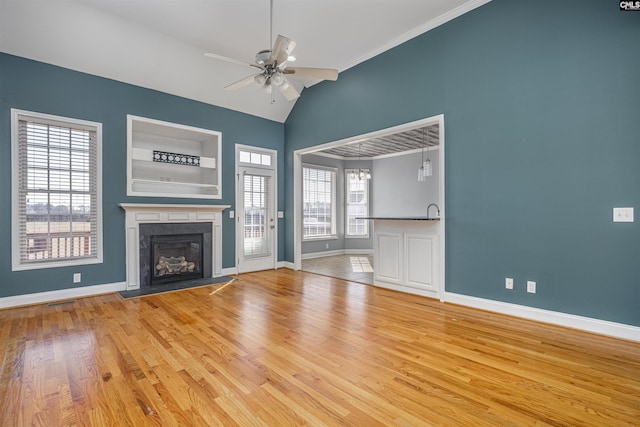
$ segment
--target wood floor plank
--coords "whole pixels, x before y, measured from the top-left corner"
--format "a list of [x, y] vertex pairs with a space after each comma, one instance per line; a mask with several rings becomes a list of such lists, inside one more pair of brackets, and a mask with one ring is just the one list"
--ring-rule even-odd
[[25, 426], [314, 426], [458, 426], [640, 426], [640, 342], [631, 342], [439, 302], [434, 300], [312, 274], [283, 269], [239, 275], [237, 281], [213, 294], [214, 286], [124, 300], [117, 293], [84, 298], [58, 305], [42, 305], [0, 310], [0, 426]]

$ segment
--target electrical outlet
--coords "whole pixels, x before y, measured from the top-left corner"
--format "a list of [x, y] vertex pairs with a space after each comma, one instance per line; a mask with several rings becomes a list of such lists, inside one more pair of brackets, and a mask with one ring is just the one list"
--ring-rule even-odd
[[81, 281], [81, 273], [74, 273], [73, 276], [73, 283], [80, 283]]
[[231, 210], [229, 212], [229, 218], [231, 219], [235, 218], [235, 211]]
[[329, 245], [330, 244], [326, 243], [326, 249], [329, 249]]
[[536, 282], [534, 281], [527, 281], [527, 292], [535, 294], [536, 292]]
[[505, 278], [505, 288], [508, 289], [513, 289], [513, 285], [514, 283], [513, 278]]

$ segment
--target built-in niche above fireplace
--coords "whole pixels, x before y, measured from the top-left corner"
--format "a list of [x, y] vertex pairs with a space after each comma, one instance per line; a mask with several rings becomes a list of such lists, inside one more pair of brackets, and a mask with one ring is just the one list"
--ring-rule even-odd
[[[126, 290], [132, 290], [151, 285], [152, 273], [156, 275], [155, 283], [177, 280], [190, 280], [198, 276], [203, 278], [218, 277], [222, 276], [222, 213], [230, 205], [140, 204], [121, 203], [120, 207], [125, 211], [126, 219], [125, 229], [126, 243]], [[161, 254], [152, 254], [153, 247], [160, 242], [156, 250], [160, 250]], [[196, 255], [196, 246], [200, 246], [200, 256]], [[151, 235], [159, 236], [152, 244]], [[159, 264], [161, 269], [153, 273], [152, 269], [158, 269]], [[157, 274], [161, 270], [163, 274]]]
[[207, 277], [211, 277], [212, 269], [212, 224], [203, 222], [197, 223], [144, 223], [139, 225], [140, 275], [140, 287], [144, 287], [162, 284], [169, 282], [183, 281]]

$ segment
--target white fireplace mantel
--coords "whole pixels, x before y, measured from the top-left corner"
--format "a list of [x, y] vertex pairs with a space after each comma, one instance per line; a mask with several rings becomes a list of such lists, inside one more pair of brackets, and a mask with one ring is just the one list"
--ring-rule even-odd
[[222, 212], [231, 206], [227, 205], [165, 204], [145, 204], [121, 203], [119, 206], [126, 212], [125, 228], [126, 238], [126, 284], [127, 290], [140, 289], [140, 247], [139, 224], [144, 223], [208, 222], [212, 223], [212, 277], [222, 276]]

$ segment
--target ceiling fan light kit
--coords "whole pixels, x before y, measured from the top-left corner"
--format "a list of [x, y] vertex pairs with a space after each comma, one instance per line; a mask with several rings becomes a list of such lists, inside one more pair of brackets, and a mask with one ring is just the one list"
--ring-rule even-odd
[[[288, 82], [288, 77], [318, 80], [337, 80], [338, 71], [334, 69], [299, 67], [287, 67], [288, 63], [297, 59], [291, 54], [296, 45], [295, 41], [278, 34], [271, 49], [260, 50], [255, 57], [255, 63], [248, 63], [213, 53], [204, 53], [207, 57], [232, 63], [245, 65], [259, 69], [260, 72], [242, 79], [225, 87], [225, 90], [235, 90], [252, 83], [262, 86], [268, 93], [272, 93], [272, 87], [276, 86], [287, 100], [292, 101], [298, 98], [301, 94]], [[270, 43], [272, 38], [273, 18], [273, 0], [270, 0]], [[271, 98], [274, 103], [275, 98]]]
[[271, 55], [271, 50], [262, 50], [256, 54], [255, 60], [256, 64], [260, 65], [264, 65], [269, 59]]

